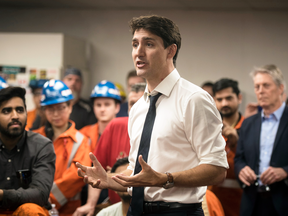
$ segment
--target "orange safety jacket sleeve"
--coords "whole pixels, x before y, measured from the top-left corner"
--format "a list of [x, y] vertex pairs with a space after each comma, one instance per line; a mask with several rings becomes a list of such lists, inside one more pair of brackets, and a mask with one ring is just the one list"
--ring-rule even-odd
[[[74, 142], [71, 151], [69, 148], [69, 153], [68, 157], [70, 162], [62, 164], [68, 168], [62, 173], [62, 176], [54, 181], [50, 195], [51, 202], [56, 204], [56, 208], [59, 208], [65, 204], [70, 200], [75, 200], [80, 199], [80, 194], [78, 194], [81, 190], [84, 185], [83, 179], [78, 176], [77, 172], [77, 168], [75, 164], [77, 161], [83, 165], [90, 166], [91, 162], [89, 155], [90, 149], [88, 145], [88, 138], [79, 132], [77, 130], [76, 136], [77, 142]], [[57, 151], [56, 153], [56, 165], [57, 163]], [[56, 173], [57, 171], [57, 164], [56, 166]], [[54, 174], [57, 176], [57, 173]]]
[[94, 150], [96, 147], [98, 143], [99, 133], [99, 126], [97, 122], [96, 124], [90, 125], [88, 125], [86, 126], [81, 129], [80, 130], [81, 133], [88, 137], [89, 141], [90, 149], [91, 152], [94, 152]]

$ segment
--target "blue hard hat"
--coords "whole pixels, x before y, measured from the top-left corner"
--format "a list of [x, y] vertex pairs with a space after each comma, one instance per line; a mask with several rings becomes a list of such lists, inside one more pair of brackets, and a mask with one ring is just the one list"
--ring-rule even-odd
[[5, 79], [0, 76], [0, 90], [4, 88], [7, 88], [8, 86], [8, 85], [5, 80]]
[[34, 89], [39, 88], [43, 88], [43, 85], [49, 80], [47, 79], [32, 79], [34, 80], [30, 80], [29, 85], [30, 88]]
[[44, 85], [42, 91], [41, 102], [41, 106], [44, 106], [56, 104], [69, 101], [70, 100], [74, 99], [73, 94], [72, 96], [72, 91], [68, 88], [66, 84], [60, 80], [55, 80], [54, 79], [47, 81]]
[[90, 96], [92, 98], [97, 98], [102, 97], [115, 99], [121, 102], [121, 99], [120, 94], [118, 89], [112, 82], [105, 80], [103, 80], [94, 87]]

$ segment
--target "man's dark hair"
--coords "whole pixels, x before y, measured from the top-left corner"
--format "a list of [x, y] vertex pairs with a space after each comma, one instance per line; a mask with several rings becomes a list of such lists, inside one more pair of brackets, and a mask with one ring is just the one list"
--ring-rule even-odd
[[201, 85], [201, 88], [206, 87], [204, 86], [211, 87], [213, 88], [214, 83], [213, 83], [209, 81], [204, 83]]
[[131, 88], [131, 92], [133, 92], [137, 93], [143, 91], [144, 92], [146, 87], [146, 83], [138, 83], [134, 84]]
[[113, 166], [111, 170], [111, 173], [115, 173], [116, 169], [120, 166], [127, 164], [129, 164], [128, 157], [123, 157], [125, 158], [118, 159], [116, 162]]
[[239, 88], [238, 87], [238, 82], [234, 80], [226, 78], [223, 78], [216, 82], [213, 86], [213, 91], [214, 95], [219, 91], [220, 91], [227, 88], [231, 87], [234, 93], [238, 96], [240, 92]]
[[135, 31], [142, 29], [147, 30], [153, 34], [157, 35], [158, 36], [163, 40], [165, 50], [169, 45], [176, 44], [177, 48], [177, 50], [173, 58], [173, 63], [175, 67], [176, 65], [176, 61], [181, 45], [181, 37], [180, 32], [178, 27], [174, 22], [167, 18], [160, 16], [154, 15], [150, 15], [152, 16], [145, 16], [135, 17], [130, 21], [129, 25], [133, 35], [134, 35]]
[[0, 90], [0, 106], [1, 106], [3, 102], [7, 101], [14, 97], [20, 97], [23, 101], [25, 109], [26, 109], [26, 105], [25, 98], [26, 90], [24, 88], [18, 87], [12, 87], [10, 86], [6, 88]]

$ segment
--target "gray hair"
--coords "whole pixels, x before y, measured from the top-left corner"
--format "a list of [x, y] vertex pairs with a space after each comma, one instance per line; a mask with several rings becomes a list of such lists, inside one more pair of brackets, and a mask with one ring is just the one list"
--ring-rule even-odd
[[250, 74], [250, 75], [253, 79], [258, 73], [265, 73], [270, 75], [274, 82], [278, 87], [281, 85], [285, 86], [284, 87], [284, 91], [286, 88], [286, 84], [283, 75], [281, 71], [277, 66], [273, 64], [269, 64], [262, 67], [255, 67], [253, 71]]
[[136, 92], [137, 93], [143, 91], [144, 92], [146, 87], [146, 83], [138, 83], [134, 84], [131, 88], [131, 92]]

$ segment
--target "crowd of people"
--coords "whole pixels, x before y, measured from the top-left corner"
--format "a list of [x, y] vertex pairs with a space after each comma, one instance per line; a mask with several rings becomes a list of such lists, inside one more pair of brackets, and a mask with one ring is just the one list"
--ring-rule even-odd
[[258, 103], [248, 103], [244, 115], [239, 111], [242, 95], [237, 81], [230, 78], [222, 78], [213, 83], [208, 81], [199, 87], [182, 78], [175, 67], [177, 56], [181, 46], [181, 36], [177, 25], [172, 21], [164, 17], [153, 15], [134, 18], [130, 21], [132, 36], [132, 58], [136, 69], [128, 72], [126, 82], [128, 95], [120, 84], [104, 80], [95, 85], [91, 92], [89, 102], [80, 97], [83, 82], [81, 70], [71, 67], [66, 69], [62, 80], [31, 80], [29, 86], [32, 90], [35, 106], [34, 110], [27, 112], [25, 99], [26, 89], [8, 85], [4, 79], [0, 78], [0, 164], [1, 168], [0, 185], [0, 216], [15, 215], [48, 215], [53, 203], [61, 216], [86, 216], [158, 215], [253, 216], [288, 215], [286, 204], [288, 200], [288, 108], [286, 104], [285, 83], [281, 70], [275, 65], [266, 65], [255, 69], [250, 73]]

